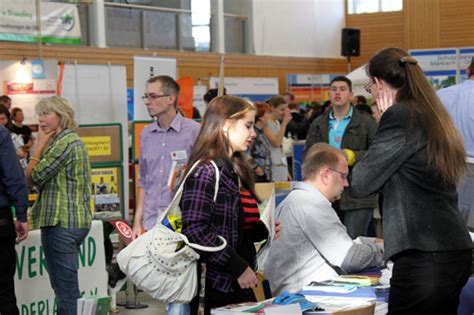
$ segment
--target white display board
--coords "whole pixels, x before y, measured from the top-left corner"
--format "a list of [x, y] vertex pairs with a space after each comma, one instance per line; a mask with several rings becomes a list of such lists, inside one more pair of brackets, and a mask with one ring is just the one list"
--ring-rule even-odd
[[[17, 258], [17, 266], [15, 276], [15, 291], [17, 299], [17, 304], [21, 315], [31, 315], [36, 314], [51, 315], [56, 314], [57, 307], [55, 301], [55, 296], [49, 281], [49, 276], [46, 268], [44, 254], [41, 242], [40, 230], [34, 230], [29, 232], [28, 238], [23, 242], [16, 246]], [[79, 285], [81, 293], [103, 296], [107, 295], [107, 275], [105, 263], [103, 228], [101, 221], [93, 221], [91, 229], [80, 248], [78, 257], [79, 267]]]
[[67, 64], [64, 69], [62, 87], [62, 96], [68, 99], [73, 105], [79, 124], [99, 124], [117, 122], [123, 123], [126, 131], [127, 125], [127, 96], [126, 71], [125, 66], [119, 65], [97, 65]]
[[150, 117], [143, 102], [141, 97], [145, 94], [146, 82], [149, 78], [160, 75], [167, 75], [175, 79], [176, 79], [176, 58], [170, 58], [147, 56], [134, 56], [134, 120], [149, 120]]
[[472, 58], [474, 58], [474, 47], [469, 47], [471, 48], [463, 48], [459, 49], [459, 60], [458, 62], [460, 70], [460, 82], [461, 82], [468, 79], [466, 74], [466, 70], [469, 65], [471, 64]]
[[433, 49], [411, 50], [410, 55], [417, 59], [420, 67], [421, 67], [433, 87], [437, 90], [458, 83], [458, 48], [446, 48], [444, 49]]
[[193, 95], [193, 105], [199, 112], [201, 116], [202, 117], [203, 117], [206, 110], [206, 106], [207, 106], [203, 99], [203, 98], [207, 91], [207, 87], [203, 85], [196, 85], [194, 86]]
[[[258, 77], [225, 77], [224, 81], [224, 85], [227, 94], [248, 98], [253, 101], [263, 101], [272, 96], [279, 94], [278, 78]], [[210, 77], [209, 84], [209, 88], [218, 88], [219, 82], [219, 77]]]
[[126, 68], [122, 65], [92, 65], [68, 64], [64, 67], [62, 86], [62, 96], [70, 101], [74, 108], [77, 120], [79, 124], [95, 124], [120, 123], [122, 127], [122, 139], [123, 175], [124, 189], [123, 194], [126, 207], [124, 213], [125, 219], [128, 219], [128, 212], [129, 189], [128, 180], [129, 176], [128, 171], [128, 124], [127, 101]]

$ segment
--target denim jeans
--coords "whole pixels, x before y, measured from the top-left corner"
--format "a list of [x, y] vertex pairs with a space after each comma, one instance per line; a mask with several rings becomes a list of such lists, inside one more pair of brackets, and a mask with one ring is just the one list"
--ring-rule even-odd
[[41, 240], [43, 248], [51, 285], [56, 295], [57, 311], [57, 315], [77, 315], [77, 300], [81, 296], [79, 291], [77, 258], [80, 246], [90, 230], [83, 228], [65, 228], [58, 226], [53, 227], [45, 227], [41, 228]]
[[178, 304], [172, 303], [174, 304], [167, 304], [167, 315], [190, 315], [190, 309], [189, 304]]

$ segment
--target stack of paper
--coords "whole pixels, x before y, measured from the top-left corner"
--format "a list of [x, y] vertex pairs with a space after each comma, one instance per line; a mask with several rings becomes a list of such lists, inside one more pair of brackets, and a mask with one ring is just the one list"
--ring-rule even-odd
[[245, 315], [254, 314], [277, 315], [285, 315], [290, 314], [295, 315], [302, 314], [301, 309], [298, 303], [294, 304], [284, 305], [280, 305], [272, 304], [270, 299], [262, 302], [250, 302], [226, 306], [211, 310], [211, 315]]
[[351, 284], [341, 284], [330, 281], [318, 282], [312, 281], [311, 283], [303, 287], [302, 291], [319, 291], [323, 292], [340, 293], [348, 293], [353, 291], [357, 289], [357, 285]]
[[[325, 310], [325, 314], [338, 311], [348, 310], [365, 306], [376, 302], [374, 298], [354, 298], [331, 296], [326, 296], [304, 295], [308, 300], [312, 302], [317, 303]], [[305, 312], [305, 314], [316, 314], [319, 312]]]
[[366, 276], [346, 275], [339, 275], [341, 276], [334, 277], [330, 280], [335, 283], [348, 284], [355, 284], [359, 286], [367, 286], [378, 285], [379, 283], [379, 278], [375, 277]]
[[111, 301], [111, 297], [107, 296], [103, 297], [93, 296], [86, 296], [88, 297], [83, 297], [77, 300], [77, 315], [108, 315]]

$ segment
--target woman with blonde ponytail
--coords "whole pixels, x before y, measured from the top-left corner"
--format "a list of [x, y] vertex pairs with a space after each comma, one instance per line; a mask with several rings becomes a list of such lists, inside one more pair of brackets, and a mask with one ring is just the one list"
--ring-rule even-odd
[[376, 100], [382, 115], [376, 136], [364, 159], [353, 168], [352, 184], [353, 192], [361, 196], [381, 191], [384, 196], [384, 214], [383, 218], [385, 257], [394, 262], [389, 301], [389, 314], [455, 314], [459, 303], [459, 295], [471, 273], [471, 259], [472, 243], [463, 218], [458, 208], [456, 186], [466, 171], [465, 157], [466, 153], [459, 132], [414, 58], [400, 48], [385, 48], [371, 58], [366, 69], [370, 80], [366, 88]]

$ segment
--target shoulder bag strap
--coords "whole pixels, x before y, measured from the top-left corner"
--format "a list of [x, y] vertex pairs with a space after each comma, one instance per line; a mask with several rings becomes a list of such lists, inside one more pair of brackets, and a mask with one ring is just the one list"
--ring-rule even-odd
[[[199, 160], [194, 163], [179, 186], [177, 191], [168, 207], [157, 220], [157, 224], [161, 224], [162, 221], [171, 209], [174, 209], [175, 207], [179, 207], [179, 203], [181, 199], [185, 181], [195, 168], [199, 165], [201, 161]], [[223, 237], [219, 236], [218, 237], [222, 242], [222, 244], [216, 247], [209, 247], [194, 243], [189, 242], [188, 238], [183, 234], [176, 232], [188, 246], [198, 250], [210, 252], [215, 252], [220, 251], [226, 247], [227, 243]], [[213, 198], [214, 202], [216, 201], [219, 187], [220, 176], [220, 172], [218, 167], [215, 162], [211, 159], [211, 163], [215, 169], [216, 178], [214, 195]]]

